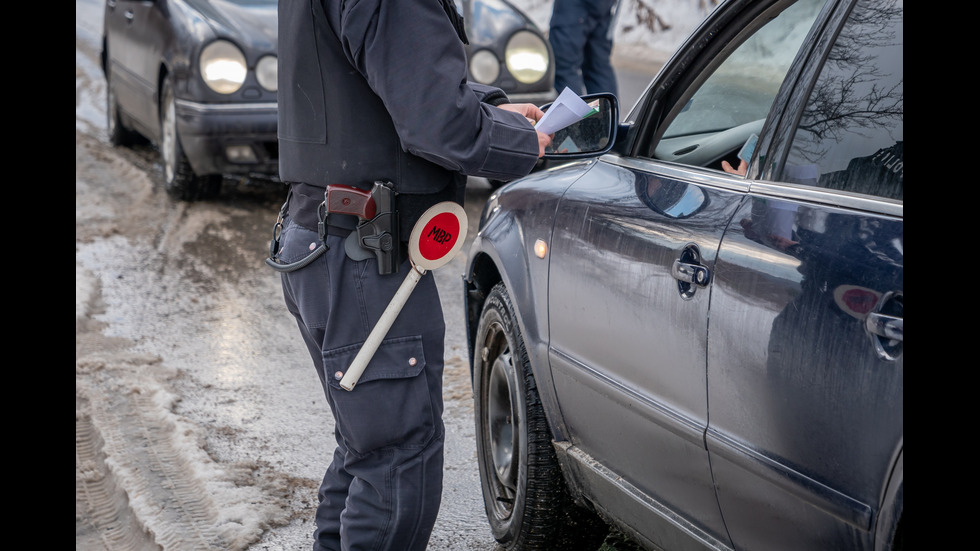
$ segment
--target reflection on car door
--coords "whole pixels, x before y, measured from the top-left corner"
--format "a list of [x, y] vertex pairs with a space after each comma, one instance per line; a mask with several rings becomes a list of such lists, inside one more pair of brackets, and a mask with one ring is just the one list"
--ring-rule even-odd
[[[723, 228], [738, 206], [743, 193], [694, 184], [684, 168], [661, 166], [658, 162], [599, 162], [569, 188], [559, 204], [552, 243], [549, 298], [550, 357], [555, 385], [571, 445], [570, 456], [603, 475], [580, 483], [596, 494], [626, 490], [636, 499], [631, 504], [619, 499], [602, 500], [617, 517], [624, 518], [654, 542], [664, 545], [677, 527], [712, 544], [728, 544], [714, 492], [703, 435], [707, 423], [706, 366], [706, 337], [709, 290], [707, 286]], [[683, 513], [686, 519], [665, 512], [666, 508]]]
[[793, 144], [788, 152], [771, 146], [769, 158], [780, 159], [753, 189], [725, 235], [718, 256], [710, 310], [708, 365], [710, 420], [707, 442], [723, 515], [736, 549], [871, 549], [885, 488], [903, 449], [903, 362], [901, 329], [903, 296], [903, 184], [902, 1], [860, 1], [830, 52], [811, 56], [828, 61], [812, 83], [804, 75], [789, 105], [805, 105], [801, 117], [783, 116], [786, 125], [773, 131], [789, 138], [771, 142]]

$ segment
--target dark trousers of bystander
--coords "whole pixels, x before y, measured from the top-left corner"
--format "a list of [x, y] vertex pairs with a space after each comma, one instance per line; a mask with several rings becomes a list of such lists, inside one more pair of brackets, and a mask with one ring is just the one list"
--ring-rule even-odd
[[555, 87], [559, 94], [566, 86], [578, 94], [605, 92], [617, 93], [617, 82], [611, 60], [613, 42], [611, 28], [614, 23], [614, 9], [618, 0], [555, 0], [549, 27], [549, 41], [556, 57]]

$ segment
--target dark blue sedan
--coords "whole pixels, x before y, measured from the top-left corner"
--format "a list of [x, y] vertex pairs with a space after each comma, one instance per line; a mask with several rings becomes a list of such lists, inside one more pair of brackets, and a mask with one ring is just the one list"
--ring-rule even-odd
[[598, 95], [600, 113], [555, 134], [557, 152], [547, 157], [564, 163], [508, 184], [489, 197], [464, 272], [478, 456], [487, 517], [494, 537], [507, 550], [596, 549], [610, 524], [647, 549], [776, 550], [903, 549], [904, 427], [903, 0], [728, 0], [720, 4], [672, 57], [621, 123], [615, 98]]
[[277, 0], [232, 0], [214, 3], [204, 0], [108, 0], [105, 8], [102, 61], [107, 83], [107, 129], [112, 145], [130, 145], [148, 139], [160, 147], [166, 191], [177, 199], [192, 200], [218, 195], [224, 174], [237, 175], [261, 174], [274, 175], [278, 170], [277, 113]]

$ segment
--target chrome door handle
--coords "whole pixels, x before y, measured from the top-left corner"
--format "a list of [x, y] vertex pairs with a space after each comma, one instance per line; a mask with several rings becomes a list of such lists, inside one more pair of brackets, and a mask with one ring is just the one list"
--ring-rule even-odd
[[701, 263], [702, 259], [699, 248], [696, 244], [690, 243], [682, 250], [679, 258], [674, 261], [671, 270], [672, 277], [677, 280], [678, 291], [682, 299], [687, 300], [692, 299], [698, 289], [707, 287], [711, 278], [708, 268]]
[[875, 335], [892, 340], [903, 341], [903, 318], [879, 313], [870, 313], [866, 320], [866, 324], [868, 331]]
[[710, 279], [710, 274], [707, 268], [701, 265], [682, 261], [683, 260], [675, 260], [673, 264], [671, 273], [674, 278], [681, 282], [695, 284], [701, 287], [706, 287]]
[[873, 342], [876, 354], [881, 358], [887, 360], [896, 360], [902, 355], [904, 340], [903, 328], [904, 316], [904, 292], [887, 292], [879, 300], [873, 309], [865, 319], [865, 328]]

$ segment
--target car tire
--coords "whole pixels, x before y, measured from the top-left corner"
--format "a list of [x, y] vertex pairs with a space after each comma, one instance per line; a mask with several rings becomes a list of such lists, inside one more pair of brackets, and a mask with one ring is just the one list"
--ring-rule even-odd
[[482, 312], [475, 339], [473, 383], [474, 388], [477, 454], [485, 507], [494, 538], [506, 551], [577, 550], [596, 551], [609, 531], [607, 525], [592, 512], [575, 505], [566, 488], [551, 438], [551, 433], [538, 392], [521, 332], [517, 324], [512, 303], [504, 284], [497, 284], [489, 294]]
[[213, 198], [219, 194], [223, 176], [215, 174], [199, 176], [195, 174], [183, 151], [177, 129], [176, 100], [171, 80], [168, 75], [164, 80], [161, 91], [160, 126], [161, 135], [159, 146], [163, 164], [165, 189], [172, 198], [184, 201]]

